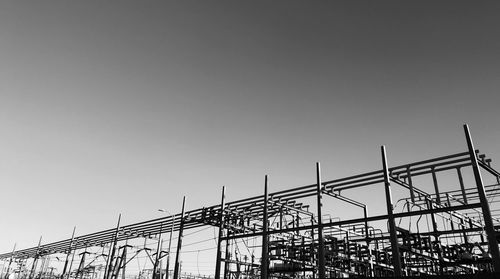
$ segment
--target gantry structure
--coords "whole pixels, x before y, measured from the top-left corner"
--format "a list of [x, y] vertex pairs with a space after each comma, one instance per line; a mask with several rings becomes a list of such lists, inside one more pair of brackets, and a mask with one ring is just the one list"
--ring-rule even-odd
[[[490, 274], [495, 277], [500, 270], [499, 240], [500, 236], [500, 209], [496, 199], [500, 194], [500, 173], [492, 167], [490, 158], [478, 151], [473, 145], [468, 126], [463, 125], [467, 147], [464, 152], [393, 166], [388, 164], [385, 146], [381, 147], [381, 167], [375, 171], [332, 180], [322, 180], [320, 164], [316, 164], [316, 181], [312, 184], [274, 192], [268, 192], [268, 179], [265, 175], [264, 194], [235, 201], [226, 201], [223, 187], [220, 204], [186, 211], [184, 197], [181, 213], [129, 225], [122, 225], [119, 218], [115, 228], [79, 236], [73, 235], [67, 239], [30, 248], [0, 254], [0, 260], [4, 262], [1, 277], [31, 278], [87, 278], [91, 279], [144, 278], [161, 279], [175, 278], [324, 278], [373, 277], [454, 276], [478, 274]], [[204, 276], [182, 273], [183, 239], [187, 232], [205, 227], [215, 228], [216, 232], [212, 273]], [[366, 204], [348, 196], [347, 192], [362, 189], [370, 191], [375, 188], [383, 190], [383, 199], [379, 201], [386, 210], [383, 214], [369, 215]], [[324, 214], [331, 201], [360, 209], [360, 217], [342, 219]], [[127, 273], [131, 260], [141, 254], [148, 258], [150, 266], [135, 274]], [[443, 190], [437, 178], [443, 174], [457, 182], [454, 188]], [[62, 266], [55, 272], [48, 259], [57, 254]], [[392, 199], [396, 189], [405, 194], [396, 202]], [[149, 240], [152, 247], [131, 244]], [[473, 177], [469, 184], [464, 178], [465, 171]], [[175, 249], [172, 249], [172, 235], [175, 235]], [[168, 248], [163, 246], [168, 235]], [[420, 185], [425, 180], [432, 185]]]

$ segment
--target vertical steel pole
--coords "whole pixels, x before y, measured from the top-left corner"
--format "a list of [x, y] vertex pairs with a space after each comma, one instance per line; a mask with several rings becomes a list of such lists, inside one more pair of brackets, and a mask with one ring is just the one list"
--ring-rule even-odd
[[398, 245], [396, 228], [395, 221], [393, 213], [393, 209], [391, 189], [389, 177], [388, 167], [385, 146], [381, 146], [381, 151], [383, 168], [385, 189], [386, 199], [386, 205], [388, 214], [388, 218], [390, 238], [394, 271], [395, 277], [402, 277], [402, 268], [399, 250]]
[[161, 279], [161, 276], [159, 276], [161, 273], [161, 265], [160, 268], [160, 272], [158, 272], [158, 268], [160, 256], [160, 252], [162, 239], [163, 221], [160, 225], [160, 230], [158, 238], [157, 248], [157, 252], [155, 258], [155, 260], [153, 268], [153, 279]]
[[465, 205], [466, 204], [468, 203], [467, 198], [466, 192], [461, 170], [459, 166], [457, 169], [457, 173], [461, 190]]
[[[123, 265], [127, 264], [126, 263], [125, 261], [127, 249], [127, 244], [123, 246], [119, 248], [118, 249], [119, 252], [120, 248], [123, 248], [121, 256], [118, 256], [114, 270], [112, 273], [112, 278], [114, 278], [118, 279], [119, 277], [120, 272], [122, 269]], [[122, 277], [124, 277], [124, 273], [123, 272]]]
[[5, 278], [6, 279], [8, 279], [11, 265], [12, 263], [17, 243], [15, 243], [13, 248], [9, 262], [6, 273]]
[[40, 237], [36, 251], [36, 252], [32, 266], [29, 276], [30, 279], [33, 278], [34, 273], [36, 268], [37, 262], [39, 255], [39, 249], [41, 244], [42, 238], [42, 236], [40, 236]]
[[366, 204], [364, 207], [363, 205], [363, 213], [364, 217], [365, 235], [367, 245], [369, 245], [370, 240], [369, 233], [369, 228], [367, 218], [368, 216]]
[[88, 253], [86, 248], [84, 252], [80, 254], [81, 256], [81, 258], [79, 266], [76, 273], [75, 278], [78, 278], [80, 274], [80, 278], [83, 278], [83, 270], [85, 266], [86, 254], [89, 253], [89, 251]]
[[261, 261], [262, 259], [261, 268], [261, 279], [268, 279], [268, 223], [268, 177], [269, 176], [265, 175], [264, 199], [263, 207], [263, 220], [262, 243], [262, 254]]
[[496, 239], [496, 233], [493, 224], [490, 210], [487, 198], [485, 191], [484, 186], [477, 159], [474, 146], [471, 137], [468, 126], [466, 124], [463, 126], [466, 137], [468, 148], [473, 170], [477, 188], [481, 204], [487, 237], [488, 242], [489, 246], [489, 251], [492, 256], [492, 262], [495, 272], [500, 272], [500, 254], [497, 240]]
[[68, 253], [67, 253], [65, 262], [64, 267], [62, 272], [61, 277], [62, 278], [64, 279], [68, 265], [69, 261], [69, 257], [72, 251], [73, 242], [76, 228], [76, 225], [73, 230], [71, 238], [68, 249]]
[[119, 253], [121, 248], [122, 247], [116, 247], [116, 251], [117, 255], [115, 260], [114, 261], [114, 266], [113, 264], [112, 269], [110, 272], [110, 279], [117, 279], [120, 269], [121, 260], [122, 258]]
[[163, 240], [160, 246], [160, 250], [159, 267], [159, 279], [163, 279], [163, 273], [162, 269], [163, 263], [163, 256], [161, 256], [161, 254], [163, 251]]
[[407, 168], [407, 178], [408, 184], [410, 188], [410, 192], [411, 202], [413, 203], [415, 202], [415, 198], [413, 186], [411, 174], [410, 167], [409, 165]]
[[431, 168], [432, 172], [432, 177], [435, 191], [436, 197], [436, 202], [437, 204], [441, 204], [440, 193], [439, 189], [438, 184], [436, 173], [434, 167]]
[[70, 260], [68, 271], [68, 279], [70, 278], [71, 271], [74, 260], [76, 250], [75, 248], [75, 252], [72, 253], [71, 262]]
[[121, 266], [122, 270], [122, 279], [124, 279], [126, 278], [126, 274], [127, 256], [127, 248], [132, 246], [129, 246], [128, 244], [128, 240], [127, 240], [125, 245], [123, 249], [124, 249], [122, 256], [123, 264], [123, 266]]
[[171, 225], [169, 240], [169, 244], [167, 258], [166, 275], [166, 279], [170, 278], [169, 277], [170, 258], [171, 250], [171, 246], [173, 231], [175, 220], [174, 214], [173, 216], [172, 214]]
[[230, 262], [230, 244], [229, 240], [230, 232], [228, 227], [226, 230], [228, 239], [226, 241], [225, 258], [223, 278], [225, 279], [229, 279], [230, 278], [229, 274]]
[[181, 215], [180, 219], [179, 232], [177, 246], [176, 258], [174, 270], [174, 279], [178, 279], [180, 274], [180, 254], [182, 245], [183, 231], [184, 223], [185, 203], [186, 199], [184, 195], [183, 199]]
[[[215, 279], [220, 279], [221, 259], [221, 253], [222, 253], [221, 249], [223, 233], [224, 226], [224, 222], [225, 218], [224, 219], [225, 201], [225, 186], [223, 186], [222, 191], [221, 203], [219, 221], [218, 243], [217, 246], [216, 264], [215, 273]], [[228, 240], [225, 241], [228, 242]]]
[[121, 218], [121, 214], [120, 212], [118, 219], [117, 226], [116, 228], [114, 237], [113, 242], [110, 246], [110, 250], [109, 251], [105, 269], [104, 274], [104, 279], [108, 279], [112, 269], [112, 267], [111, 267], [115, 252], [120, 225]]
[[318, 269], [319, 273], [318, 275], [320, 279], [326, 278], [325, 264], [324, 243], [323, 235], [322, 218], [322, 194], [321, 171], [320, 164], [318, 161], [316, 164], [317, 188], [317, 204], [318, 226]]

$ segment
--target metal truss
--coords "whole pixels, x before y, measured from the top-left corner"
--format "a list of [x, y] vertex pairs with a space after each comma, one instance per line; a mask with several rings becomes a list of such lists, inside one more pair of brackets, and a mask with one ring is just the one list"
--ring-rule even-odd
[[[35, 278], [36, 261], [52, 254], [67, 254], [61, 278], [83, 278], [85, 274], [95, 272], [88, 260], [91, 256], [104, 258], [106, 262], [102, 279], [124, 278], [126, 264], [140, 253], [146, 253], [153, 264], [150, 276], [154, 279], [167, 278], [171, 272], [174, 279], [181, 278], [179, 256], [182, 252], [184, 231], [201, 227], [218, 227], [216, 259], [214, 263], [214, 278], [316, 278], [406, 276], [471, 274], [481, 272], [500, 272], [500, 257], [498, 243], [500, 224], [500, 209], [493, 200], [500, 195], [500, 173], [491, 166], [491, 160], [474, 148], [468, 128], [465, 124], [464, 129], [468, 150], [460, 153], [389, 167], [385, 147], [381, 147], [381, 169], [375, 171], [338, 179], [322, 181], [320, 165], [317, 164], [316, 183], [269, 193], [267, 175], [264, 182], [264, 194], [226, 203], [224, 187], [220, 204], [186, 211], [184, 199], [181, 213], [128, 225], [119, 224], [114, 228], [34, 247], [0, 254], [0, 259], [8, 263], [7, 275], [13, 263], [33, 260], [32, 268], [25, 277]], [[386, 214], [369, 216], [366, 205], [343, 194], [356, 189], [370, 189], [377, 185], [384, 185]], [[362, 217], [351, 219], [325, 218], [322, 211], [328, 198], [362, 209]], [[161, 246], [161, 236], [168, 231], [177, 233], [176, 258], [172, 273], [167, 260], [166, 270], [162, 272], [161, 259], [170, 256], [170, 248], [165, 252]], [[442, 192], [436, 176], [442, 172], [455, 173], [460, 189]], [[159, 241], [156, 250], [140, 249], [132, 253], [127, 241], [141, 238]], [[259, 238], [258, 254], [241, 251], [241, 243], [247, 246], [250, 238]], [[402, 209], [395, 210], [392, 193], [396, 186], [409, 194], [396, 202], [403, 204]], [[81, 251], [79, 268], [74, 272], [68, 267], [69, 255]], [[431, 194], [415, 182], [421, 177], [431, 177], [433, 191]], [[463, 170], [472, 170], [475, 184], [471, 187], [465, 185], [463, 177]], [[493, 177], [497, 183], [484, 185], [482, 172]], [[431, 219], [429, 229], [419, 228], [421, 218]], [[100, 255], [89, 255], [88, 248], [103, 247]], [[417, 217], [416, 230], [408, 221]], [[375, 222], [383, 222], [386, 226], [373, 226]]]

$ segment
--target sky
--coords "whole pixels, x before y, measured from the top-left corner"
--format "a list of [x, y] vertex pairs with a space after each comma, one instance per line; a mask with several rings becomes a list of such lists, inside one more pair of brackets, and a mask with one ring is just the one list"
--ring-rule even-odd
[[389, 166], [465, 151], [467, 147], [461, 126], [468, 122], [477, 148], [495, 160], [500, 157], [500, 93], [500, 3], [493, 1], [337, 1], [323, 2], [283, 1], [171, 1], [0, 1], [0, 167], [1, 211], [0, 252], [9, 252], [16, 242], [19, 249], [35, 246], [42, 235], [42, 244], [68, 238], [76, 225], [76, 236], [113, 227], [120, 212], [124, 224], [161, 217], [160, 208], [175, 213], [180, 211], [183, 196], [187, 196], [187, 210], [219, 203], [221, 187], [225, 184], [228, 201], [263, 194], [264, 175], [269, 174], [270, 192], [315, 182], [315, 162], [321, 162], [324, 180], [381, 169], [380, 146], [386, 145]]

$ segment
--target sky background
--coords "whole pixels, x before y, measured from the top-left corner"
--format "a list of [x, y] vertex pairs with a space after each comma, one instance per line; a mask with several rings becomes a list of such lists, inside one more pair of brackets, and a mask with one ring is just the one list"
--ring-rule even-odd
[[35, 246], [41, 234], [45, 243], [69, 238], [74, 225], [78, 235], [113, 227], [120, 212], [123, 224], [161, 217], [160, 208], [179, 213], [183, 195], [187, 196], [187, 210], [219, 203], [221, 186], [226, 185], [228, 201], [263, 193], [264, 174], [269, 174], [271, 191], [315, 183], [315, 162], [321, 162], [325, 180], [381, 169], [380, 145], [387, 145], [389, 165], [395, 165], [463, 151], [467, 148], [461, 124], [469, 123], [477, 147], [494, 159], [500, 159], [500, 2], [420, 1], [374, 1], [288, 2], [180, 1], [165, 3], [151, 1], [0, 1], [0, 203], [1, 223], [0, 252], [10, 252], [15, 242], [19, 249]]

